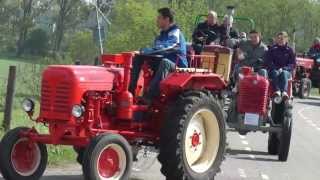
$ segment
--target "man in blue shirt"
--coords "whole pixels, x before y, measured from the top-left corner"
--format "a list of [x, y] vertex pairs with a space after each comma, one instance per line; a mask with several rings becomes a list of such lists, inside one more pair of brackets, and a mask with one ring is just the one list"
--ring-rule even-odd
[[[153, 98], [160, 95], [160, 83], [169, 73], [174, 71], [176, 65], [179, 67], [184, 68], [188, 67], [188, 63], [186, 57], [186, 42], [184, 37], [181, 31], [178, 26], [174, 22], [174, 12], [169, 8], [162, 8], [158, 10], [157, 25], [160, 30], [160, 34], [155, 39], [154, 44], [152, 48], [144, 48], [140, 50], [140, 54], [145, 55], [153, 55], [155, 54], [164, 56], [160, 59], [155, 58], [153, 59], [148, 59], [147, 62], [155, 74], [149, 85], [148, 92], [145, 92], [144, 96], [144, 100], [149, 104]], [[130, 84], [129, 91], [134, 94], [141, 69], [146, 59], [139, 55], [134, 58], [133, 63], [133, 67], [131, 75], [131, 80]], [[174, 48], [174, 50], [166, 51], [166, 49], [171, 49], [169, 48]]]

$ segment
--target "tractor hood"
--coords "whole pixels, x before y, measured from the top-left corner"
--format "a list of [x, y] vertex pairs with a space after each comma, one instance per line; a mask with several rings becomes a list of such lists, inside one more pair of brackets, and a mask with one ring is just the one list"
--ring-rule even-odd
[[114, 74], [103, 67], [89, 66], [58, 66], [50, 66], [43, 72], [41, 92], [41, 106], [40, 117], [45, 119], [66, 120], [70, 119], [72, 106], [76, 104], [80, 104], [82, 98], [84, 93], [88, 91], [108, 91], [112, 90], [113, 86]]

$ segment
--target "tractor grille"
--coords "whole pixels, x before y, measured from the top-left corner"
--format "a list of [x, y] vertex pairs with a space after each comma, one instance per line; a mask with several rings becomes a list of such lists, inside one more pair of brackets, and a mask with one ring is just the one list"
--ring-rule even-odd
[[43, 113], [47, 112], [48, 113], [52, 113], [57, 114], [64, 115], [68, 116], [70, 113], [70, 105], [69, 101], [70, 91], [70, 84], [67, 82], [61, 82], [56, 85], [57, 86], [50, 85], [47, 81], [43, 81], [42, 83], [41, 98], [41, 112]]
[[257, 78], [253, 76], [250, 77], [245, 79], [240, 82], [239, 94], [238, 99], [238, 110], [240, 113], [244, 113], [248, 112], [251, 113], [257, 113], [263, 115], [266, 113], [266, 109], [268, 94], [268, 81], [263, 78]]

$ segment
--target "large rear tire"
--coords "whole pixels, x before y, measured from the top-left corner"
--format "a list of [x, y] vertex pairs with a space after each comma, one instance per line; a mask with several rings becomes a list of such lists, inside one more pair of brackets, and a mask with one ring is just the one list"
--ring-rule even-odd
[[29, 139], [24, 137], [20, 137], [20, 132], [25, 132], [31, 129], [23, 127], [18, 127], [8, 132], [3, 138], [0, 144], [0, 151], [1, 149], [0, 158], [0, 169], [4, 178], [7, 180], [39, 180], [42, 176], [46, 168], [47, 162], [47, 158], [48, 156], [46, 146], [43, 144], [30, 141]]
[[118, 180], [125, 180], [129, 179], [131, 173], [132, 165], [132, 151], [130, 146], [128, 142], [121, 135], [115, 134], [103, 134], [98, 136], [91, 140], [91, 142], [87, 148], [83, 157], [83, 170], [84, 176], [86, 180], [107, 180], [111, 179]]
[[169, 110], [161, 131], [160, 142], [160, 152], [158, 158], [159, 161], [162, 165], [161, 171], [168, 180], [213, 180], [215, 175], [220, 171], [220, 165], [224, 159], [226, 142], [226, 135], [225, 124], [222, 109], [214, 98], [210, 93], [206, 93], [199, 91], [189, 91], [180, 96], [176, 102], [169, 106]]

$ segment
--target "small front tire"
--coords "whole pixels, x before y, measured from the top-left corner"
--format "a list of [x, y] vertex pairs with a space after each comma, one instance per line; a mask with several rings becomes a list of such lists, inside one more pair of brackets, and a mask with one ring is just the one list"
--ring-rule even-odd
[[7, 180], [39, 180], [42, 176], [46, 168], [47, 164], [48, 155], [46, 146], [44, 144], [33, 142], [29, 139], [25, 137], [20, 136], [21, 132], [26, 132], [31, 129], [23, 127], [18, 127], [8, 132], [3, 138], [0, 144], [0, 151], [1, 149], [0, 158], [0, 169], [4, 178]]

